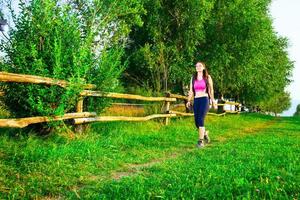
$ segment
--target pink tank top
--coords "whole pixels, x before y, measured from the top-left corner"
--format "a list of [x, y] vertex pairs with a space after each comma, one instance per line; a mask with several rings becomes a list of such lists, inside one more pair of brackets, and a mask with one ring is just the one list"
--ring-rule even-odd
[[194, 83], [194, 88], [195, 92], [205, 92], [206, 90], [206, 83], [204, 79], [200, 79], [202, 80], [195, 80]]

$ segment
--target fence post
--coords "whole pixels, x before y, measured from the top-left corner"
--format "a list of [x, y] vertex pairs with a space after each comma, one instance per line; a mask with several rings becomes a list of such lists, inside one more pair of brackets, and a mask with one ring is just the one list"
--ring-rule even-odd
[[[170, 104], [170, 102], [166, 102], [165, 113], [168, 114], [169, 114]], [[165, 121], [165, 125], [168, 125], [170, 123], [170, 119], [168, 116]]]
[[[169, 101], [165, 101], [165, 113], [167, 114], [171, 113], [169, 112], [170, 110], [170, 102]], [[166, 117], [165, 121], [165, 125], [168, 125], [170, 122], [170, 118], [168, 117]], [[170, 97], [171, 96], [170, 92], [167, 92], [166, 95], [166, 97]]]
[[[84, 97], [82, 96], [80, 96], [77, 103], [76, 108], [76, 112], [83, 112], [83, 103]], [[83, 131], [83, 126], [85, 126], [81, 124], [79, 125], [75, 125], [75, 132], [80, 133], [84, 132]]]

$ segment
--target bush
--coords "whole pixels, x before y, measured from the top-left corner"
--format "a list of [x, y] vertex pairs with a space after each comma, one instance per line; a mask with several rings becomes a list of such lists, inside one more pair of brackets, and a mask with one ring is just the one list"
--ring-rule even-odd
[[[4, 62], [0, 66], [2, 71], [48, 77], [67, 81], [71, 84], [66, 88], [62, 88], [58, 86], [50, 86], [31, 84], [10, 83], [6, 85], [4, 100], [14, 116], [19, 117], [61, 115], [67, 112], [73, 112], [80, 92], [84, 89], [84, 84], [89, 83], [96, 84], [97, 90], [106, 91], [113, 91], [118, 85], [118, 79], [125, 66], [120, 61], [123, 55], [124, 39], [128, 35], [130, 25], [139, 22], [138, 18], [127, 23], [126, 19], [119, 19], [112, 14], [108, 19], [111, 21], [102, 21], [99, 18], [107, 8], [105, 6], [111, 5], [109, 1], [105, 4], [100, 1], [87, 2], [77, 1], [69, 1], [68, 6], [60, 1], [46, 0], [34, 0], [27, 3], [21, 2], [19, 5], [20, 12], [17, 16], [12, 12], [15, 28], [9, 31], [9, 41], [1, 41], [1, 49], [5, 54]], [[94, 100], [92, 98], [86, 101], [86, 107], [93, 111], [101, 111], [106, 104], [104, 100]], [[95, 40], [101, 34], [105, 36], [104, 31], [108, 36], [97, 42], [102, 45], [95, 45]], [[121, 7], [127, 10], [132, 5], [127, 2], [128, 6]], [[134, 15], [139, 16], [138, 11]], [[115, 7], [120, 5], [113, 4]]]

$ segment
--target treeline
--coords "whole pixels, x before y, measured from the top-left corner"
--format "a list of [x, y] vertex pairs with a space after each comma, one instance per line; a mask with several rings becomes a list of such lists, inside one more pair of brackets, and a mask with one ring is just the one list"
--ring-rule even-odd
[[229, 1], [221, 0], [183, 1], [179, 0], [169, 1], [156, 0], [150, 1], [145, 0], [143, 5], [147, 12], [142, 18], [144, 25], [140, 27], [134, 27], [130, 35], [131, 42], [126, 50], [126, 57], [130, 62], [125, 71], [125, 80], [135, 86], [139, 85], [144, 88], [150, 87], [154, 91], [160, 92], [169, 90], [176, 93], [183, 93], [185, 87], [188, 83], [193, 72], [195, 62], [199, 60], [203, 61], [207, 64], [208, 69], [214, 80], [216, 96], [232, 98], [249, 106], [259, 106], [261, 110], [279, 113], [286, 109], [290, 104], [289, 94], [285, 93], [284, 88], [289, 84], [293, 63], [289, 60], [287, 52], [288, 42], [286, 38], [279, 37], [272, 27], [272, 21], [269, 11], [270, 0], [249, 0]]
[[[2, 37], [0, 46], [3, 57], [0, 66], [0, 71], [38, 75], [67, 80], [72, 83], [66, 90], [55, 86], [9, 84], [4, 87], [6, 94], [4, 100], [12, 112], [18, 116], [61, 114], [73, 110], [79, 93], [85, 83], [97, 84], [97, 90], [106, 91], [118, 91], [157, 95], [169, 91], [175, 93], [184, 94], [194, 68], [195, 62], [200, 60], [205, 62], [214, 82], [216, 97], [232, 98], [249, 106], [258, 106], [265, 111], [280, 113], [289, 106], [290, 97], [283, 89], [289, 84], [293, 64], [288, 57], [287, 51], [288, 42], [286, 38], [279, 37], [273, 29], [269, 10], [270, 0], [238, 0], [234, 1], [216, 0], [94, 0], [87, 1], [79, 0], [60, 1], [56, 0], [42, 0], [20, 1], [13, 0], [0, 2], [2, 9], [0, 18], [8, 19], [10, 27], [6, 38]], [[104, 100], [90, 98], [85, 105], [87, 109], [100, 111], [106, 104]], [[17, 4], [19, 9], [13, 7]]]

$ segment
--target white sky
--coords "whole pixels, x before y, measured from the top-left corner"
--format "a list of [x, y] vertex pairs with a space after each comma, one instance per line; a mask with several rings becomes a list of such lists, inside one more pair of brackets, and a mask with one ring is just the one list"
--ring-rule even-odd
[[281, 36], [287, 37], [289, 40], [289, 47], [288, 49], [290, 60], [295, 61], [294, 66], [293, 75], [292, 77], [293, 81], [287, 89], [291, 94], [292, 100], [300, 100], [300, 0], [273, 0], [270, 9], [270, 13], [273, 20], [273, 26], [276, 32]]

